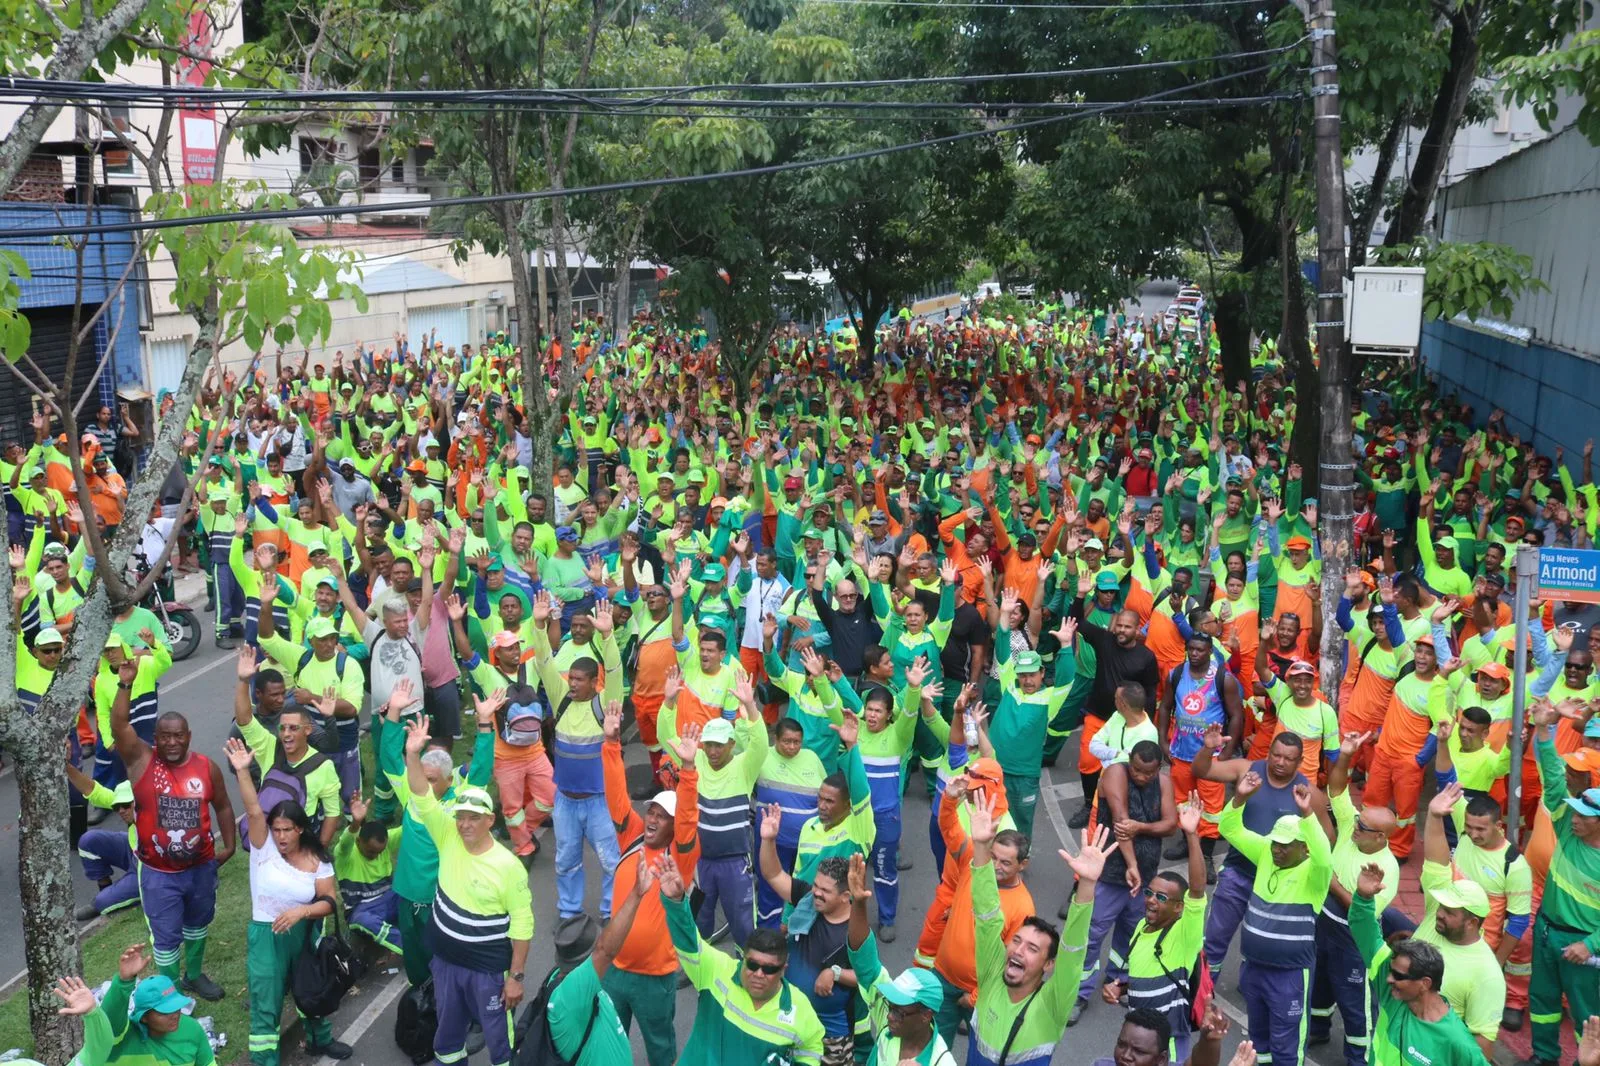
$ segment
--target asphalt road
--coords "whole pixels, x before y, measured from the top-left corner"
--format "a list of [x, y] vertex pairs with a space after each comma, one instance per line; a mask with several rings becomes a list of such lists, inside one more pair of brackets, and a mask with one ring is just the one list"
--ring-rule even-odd
[[[233, 657], [206, 642], [193, 659], [177, 665], [162, 683], [161, 708], [179, 710], [189, 718], [198, 750], [219, 757], [231, 720]], [[368, 976], [343, 1005], [334, 1023], [335, 1033], [357, 1049], [352, 1063], [391, 1064], [401, 1060], [392, 1038], [396, 1002], [405, 989], [397, 957], [378, 953]], [[1067, 831], [1065, 820], [1081, 799], [1076, 771], [1064, 767], [1043, 777], [1033, 862], [1026, 876], [1040, 913], [1052, 919], [1070, 888], [1070, 876], [1055, 850], [1062, 846], [1076, 851], [1078, 834]], [[906, 841], [915, 865], [902, 873], [900, 936], [894, 944], [883, 946], [886, 965], [896, 972], [910, 963], [920, 925], [936, 884], [934, 866], [923, 840], [929, 811], [920, 780], [914, 780], [906, 798]], [[1122, 1013], [1095, 998], [1078, 1026], [1069, 1031], [1054, 1061], [1077, 1063], [1111, 1053]], [[0, 780], [0, 886], [15, 885], [16, 792], [14, 779], [8, 771]], [[537, 928], [546, 932], [556, 927], [552, 849], [546, 849], [531, 871]], [[11, 923], [0, 935], [0, 988], [9, 988], [23, 977], [23, 949], [17, 925]], [[1242, 1032], [1242, 1014], [1230, 966], [1223, 976], [1223, 1000], [1236, 1022], [1225, 1049], [1230, 1052]], [[553, 944], [549, 936], [536, 935], [528, 969], [530, 975], [544, 975], [553, 964]], [[677, 1028], [681, 1047], [693, 1024], [695, 1001], [692, 989], [678, 992]], [[590, 911], [597, 912], [599, 872], [591, 854], [587, 859]], [[93, 897], [89, 881], [80, 880], [76, 896], [80, 903]], [[630, 764], [644, 762], [644, 751], [635, 745], [628, 750]], [[636, 1060], [643, 1062], [643, 1045], [636, 1030], [633, 1035]], [[286, 1059], [295, 1062], [294, 1041], [285, 1039]], [[1339, 1054], [1323, 1052], [1322, 1066], [1335, 1064]], [[956, 1053], [964, 1061], [966, 1037], [960, 1037]], [[203, 605], [203, 591], [189, 602]], [[94, 984], [104, 975], [84, 975]]]

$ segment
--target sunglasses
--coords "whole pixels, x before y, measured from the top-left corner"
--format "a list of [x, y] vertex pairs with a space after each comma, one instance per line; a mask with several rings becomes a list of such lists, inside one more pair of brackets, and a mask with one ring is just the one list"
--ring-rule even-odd
[[1391, 968], [1388, 975], [1390, 980], [1394, 982], [1408, 982], [1420, 979], [1424, 975], [1407, 973], [1403, 974], [1396, 972]]
[[1147, 899], [1153, 899], [1160, 903], [1165, 904], [1171, 902], [1172, 896], [1168, 893], [1157, 891], [1148, 887], [1144, 889], [1144, 897]]
[[785, 964], [779, 963], [761, 963], [746, 957], [744, 961], [745, 969], [771, 976], [776, 976], [785, 970]]

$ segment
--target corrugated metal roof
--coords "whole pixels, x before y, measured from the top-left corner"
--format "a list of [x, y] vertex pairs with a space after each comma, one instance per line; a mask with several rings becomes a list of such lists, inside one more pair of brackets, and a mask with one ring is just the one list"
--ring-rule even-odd
[[390, 293], [439, 289], [465, 286], [465, 282], [443, 271], [411, 259], [401, 258], [383, 261], [380, 265], [363, 267], [360, 285], [369, 296]]

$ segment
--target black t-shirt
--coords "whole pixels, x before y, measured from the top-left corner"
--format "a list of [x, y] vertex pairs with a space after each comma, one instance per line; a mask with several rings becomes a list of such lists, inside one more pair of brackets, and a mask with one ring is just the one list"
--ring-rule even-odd
[[1590, 630], [1600, 624], [1600, 604], [1572, 603], [1558, 603], [1553, 610], [1553, 621], [1557, 627], [1572, 630], [1574, 638], [1574, 645], [1581, 647], [1587, 641]]
[[988, 646], [992, 641], [991, 632], [984, 616], [972, 604], [963, 602], [956, 607], [949, 637], [941, 653], [941, 670], [948, 681], [965, 682], [971, 680], [969, 673], [970, 650], [972, 646]]

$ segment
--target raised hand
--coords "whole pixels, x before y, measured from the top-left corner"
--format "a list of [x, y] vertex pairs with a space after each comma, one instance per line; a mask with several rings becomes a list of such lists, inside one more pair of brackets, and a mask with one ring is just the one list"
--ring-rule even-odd
[[612, 604], [607, 600], [597, 604], [592, 613], [595, 631], [603, 637], [611, 634], [614, 629], [614, 620]]
[[761, 811], [761, 819], [759, 828], [760, 838], [764, 840], [776, 840], [780, 832], [782, 820], [782, 808], [776, 803], [766, 805]]
[[847, 882], [847, 889], [852, 900], [866, 901], [870, 897], [871, 889], [869, 884], [865, 857], [858, 852], [850, 855]]
[[1072, 647], [1077, 629], [1077, 621], [1069, 617], [1062, 619], [1060, 626], [1052, 633], [1057, 639], [1064, 653]]
[[394, 683], [387, 704], [389, 708], [399, 711], [415, 702], [415, 693], [411, 682], [405, 678], [400, 678]]
[[859, 733], [859, 718], [853, 713], [849, 711], [844, 711], [844, 721], [840, 724], [830, 724], [829, 728], [837, 733], [842, 744], [847, 748], [855, 747]]
[[1100, 879], [1107, 855], [1117, 846], [1108, 827], [1102, 825], [1095, 828], [1091, 837], [1090, 830], [1084, 830], [1080, 839], [1080, 848], [1076, 856], [1063, 849], [1058, 849], [1058, 853], [1079, 879], [1096, 882]]
[[1263, 785], [1262, 775], [1251, 769], [1241, 776], [1236, 785], [1235, 794], [1236, 798], [1246, 798], [1256, 792]]
[[668, 899], [675, 901], [682, 900], [687, 889], [681, 873], [670, 855], [664, 854], [659, 856], [654, 866], [655, 875], [662, 895]]
[[120, 955], [118, 961], [118, 975], [124, 982], [132, 982], [144, 969], [148, 961], [146, 954], [146, 944], [142, 942], [128, 946]]
[[93, 992], [80, 977], [70, 976], [58, 979], [52, 993], [65, 1004], [58, 1010], [58, 1014], [64, 1016], [85, 1016], [97, 1009], [98, 1005]]
[[671, 749], [677, 754], [681, 765], [688, 767], [694, 765], [695, 757], [699, 750], [701, 741], [702, 727], [698, 722], [684, 726], [676, 740], [670, 742]]
[[466, 616], [467, 610], [466, 606], [459, 594], [452, 593], [446, 601], [446, 607], [448, 615], [452, 622], [463, 622]]
[[1376, 864], [1367, 864], [1362, 867], [1358, 876], [1356, 888], [1357, 894], [1369, 899], [1373, 899], [1384, 887], [1384, 875], [1382, 869]]
[[1298, 784], [1293, 787], [1292, 794], [1296, 807], [1302, 817], [1312, 814], [1312, 790], [1310, 784]]
[[1462, 786], [1457, 782], [1452, 782], [1439, 790], [1429, 803], [1428, 810], [1431, 815], [1436, 815], [1442, 819], [1450, 817], [1452, 811], [1463, 795]]
[[1204, 812], [1203, 804], [1197, 792], [1191, 794], [1186, 803], [1179, 808], [1178, 813], [1179, 825], [1186, 834], [1194, 835], [1198, 833]]
[[907, 687], [922, 688], [932, 670], [928, 658], [924, 655], [919, 655], [913, 663], [905, 669], [905, 678]]
[[1341, 738], [1340, 749], [1341, 755], [1352, 756], [1365, 744], [1369, 742], [1375, 734], [1375, 730], [1361, 733], [1347, 733]]
[[613, 700], [605, 705], [602, 725], [604, 740], [612, 742], [620, 742], [623, 713], [622, 702]]
[[429, 740], [429, 724], [419, 716], [406, 724], [407, 733], [404, 748], [408, 757], [419, 755], [426, 746]]
[[224, 751], [229, 763], [237, 774], [247, 771], [255, 757], [251, 749], [241, 740], [237, 738], [229, 738], [225, 744]]
[[998, 819], [995, 813], [999, 797], [992, 795], [979, 794], [968, 798], [969, 836], [976, 845], [991, 845], [998, 832]]

